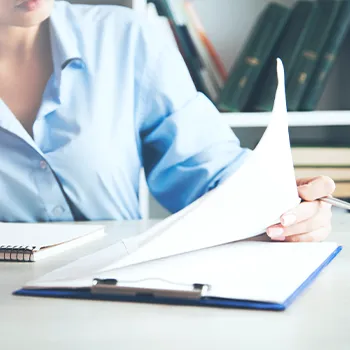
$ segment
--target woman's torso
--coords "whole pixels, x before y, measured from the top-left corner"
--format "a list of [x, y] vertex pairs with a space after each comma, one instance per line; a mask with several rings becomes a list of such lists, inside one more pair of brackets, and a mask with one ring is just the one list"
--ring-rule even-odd
[[[138, 197], [139, 175], [142, 163], [137, 115], [142, 92], [139, 82], [143, 72], [143, 61], [147, 53], [140, 42], [140, 32], [129, 11], [121, 8], [74, 6], [63, 3], [56, 6], [52, 19], [52, 29], [54, 64], [55, 71], [45, 89], [42, 102], [33, 129], [33, 140], [4, 103], [0, 104], [0, 165], [0, 221], [38, 221], [126, 219], [139, 218]], [[63, 63], [64, 69], [59, 69]]]

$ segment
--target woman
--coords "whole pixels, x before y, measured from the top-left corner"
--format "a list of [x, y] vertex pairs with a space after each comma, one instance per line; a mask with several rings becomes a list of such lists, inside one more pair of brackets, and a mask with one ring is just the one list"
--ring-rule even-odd
[[[118, 219], [139, 219], [138, 204], [139, 169], [144, 166], [151, 193], [170, 211], [175, 212], [216, 186], [241, 165], [248, 151], [241, 148], [237, 139], [230, 129], [219, 121], [218, 112], [208, 99], [196, 91], [180, 54], [167, 44], [163, 37], [129, 9], [113, 6], [94, 6], [72, 5], [52, 0], [0, 0], [0, 139], [1, 155], [0, 184], [1, 188], [0, 217], [1, 221], [53, 221]], [[272, 239], [295, 241], [318, 241], [324, 239], [330, 231], [331, 208], [316, 199], [332, 193], [335, 185], [330, 178], [321, 177], [298, 181], [300, 195], [305, 201], [292, 211], [282, 216], [280, 225], [269, 228], [268, 233]]]

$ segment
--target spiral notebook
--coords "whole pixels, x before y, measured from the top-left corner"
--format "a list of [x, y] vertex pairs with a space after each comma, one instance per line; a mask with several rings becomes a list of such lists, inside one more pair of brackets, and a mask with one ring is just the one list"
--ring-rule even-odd
[[0, 223], [0, 261], [34, 262], [68, 250], [104, 236], [104, 226], [100, 225], [70, 224], [60, 224], [42, 223], [38, 224], [30, 223]]

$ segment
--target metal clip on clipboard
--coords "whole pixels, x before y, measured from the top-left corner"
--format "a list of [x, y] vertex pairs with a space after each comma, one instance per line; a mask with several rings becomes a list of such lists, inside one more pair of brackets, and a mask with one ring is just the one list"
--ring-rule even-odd
[[115, 279], [104, 279], [94, 278], [91, 290], [92, 295], [93, 294], [123, 296], [145, 296], [157, 298], [169, 298], [192, 299], [200, 299], [209, 290], [210, 286], [206, 284], [199, 284], [197, 283], [189, 285], [171, 283], [163, 280], [162, 281], [177, 287], [175, 289], [157, 288], [148, 288], [131, 285], [133, 284], [146, 281], [147, 280], [129, 282], [123, 281], [119, 281]]

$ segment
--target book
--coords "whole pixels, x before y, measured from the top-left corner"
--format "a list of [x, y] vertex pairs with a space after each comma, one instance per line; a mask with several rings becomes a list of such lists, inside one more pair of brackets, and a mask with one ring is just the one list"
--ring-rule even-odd
[[28, 223], [0, 223], [0, 261], [34, 262], [54, 255], [82, 245], [102, 237], [105, 233], [104, 226], [100, 225], [80, 224]]
[[274, 62], [277, 56], [284, 62], [284, 66], [286, 78], [286, 83], [288, 84], [289, 77], [303, 41], [311, 23], [312, 17], [315, 13], [315, 2], [305, 1], [298, 1], [293, 8], [286, 24], [283, 32], [280, 37], [266, 68], [255, 88], [253, 99], [250, 109], [256, 111], [271, 111], [273, 106], [275, 89], [277, 84], [275, 72]]
[[149, 2], [154, 3], [159, 15], [167, 17], [170, 23], [173, 32], [180, 52], [188, 69], [195, 86], [196, 86], [197, 90], [205, 94], [208, 98], [212, 99], [216, 94], [204, 65], [190, 34], [183, 15], [181, 11], [178, 8], [178, 3], [172, 0], [149, 0]]
[[217, 102], [217, 106], [221, 111], [234, 112], [240, 112], [245, 111], [248, 103], [251, 98], [256, 83], [267, 62], [276, 43], [287, 21], [290, 11], [289, 7], [276, 3], [270, 3], [264, 9], [248, 36], [241, 52], [230, 70], [229, 75], [219, 96]]
[[[191, 31], [191, 26], [185, 13], [183, 1], [179, 2], [178, 0], [167, 0], [170, 8], [171, 8], [174, 18], [178, 26], [184, 33], [184, 39], [186, 40], [188, 47], [190, 47], [193, 54], [193, 59], [196, 65], [191, 69], [197, 69], [193, 74], [198, 74], [202, 83], [196, 88], [203, 93], [213, 102], [216, 100], [219, 90], [219, 88], [215, 81], [215, 79], [206, 63], [199, 46], [197, 45], [196, 38], [193, 31]], [[195, 78], [194, 83], [199, 79]], [[203, 87], [201, 88], [201, 84]]]
[[344, 198], [350, 198], [350, 181], [342, 182], [338, 181], [337, 183], [336, 181], [336, 186], [335, 190], [333, 194], [335, 197]]
[[303, 166], [334, 167], [350, 167], [350, 147], [302, 147], [298, 147], [296, 146], [291, 149], [292, 153], [293, 161], [295, 167]]
[[350, 183], [350, 166], [348, 167], [341, 168], [335, 167], [304, 167], [306, 166], [302, 167], [298, 166], [300, 167], [295, 167], [295, 173], [297, 178], [306, 178], [318, 176], [320, 175], [327, 176], [333, 179], [335, 182], [340, 181], [349, 181]]
[[310, 111], [315, 110], [324, 90], [324, 89], [335, 63], [338, 53], [349, 30], [350, 20], [350, 1], [346, 0], [347, 1], [340, 1], [340, 6], [338, 10], [337, 16], [331, 29], [321, 55], [314, 72], [308, 85], [300, 106], [300, 110], [305, 111]]
[[198, 51], [215, 82], [219, 89], [223, 88], [224, 83], [227, 78], [227, 72], [221, 59], [215, 48], [209, 38], [192, 2], [187, 0], [183, 0], [183, 9], [187, 19], [187, 24], [189, 28], [190, 33], [197, 47]]
[[307, 87], [316, 68], [318, 60], [320, 56], [332, 26], [333, 26], [340, 3], [339, 1], [320, 1], [315, 3], [315, 13], [310, 24], [309, 24], [305, 39], [295, 61], [294, 66], [290, 74], [290, 78], [287, 84], [286, 90], [288, 111], [298, 111]]
[[264, 233], [267, 227], [280, 221], [280, 216], [300, 203], [297, 191], [289, 140], [287, 111], [285, 97], [283, 67], [281, 61], [277, 61], [278, 83], [273, 112], [268, 126], [258, 145], [249, 155], [238, 170], [222, 183], [185, 208], [163, 220], [140, 235], [124, 239], [116, 244], [84, 257], [25, 284], [21, 289], [14, 291], [16, 295], [108, 300], [223, 307], [238, 307], [274, 310], [285, 310], [331, 261], [342, 249], [336, 242], [286, 244], [279, 242], [271, 242]]

